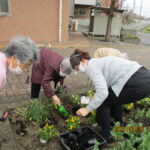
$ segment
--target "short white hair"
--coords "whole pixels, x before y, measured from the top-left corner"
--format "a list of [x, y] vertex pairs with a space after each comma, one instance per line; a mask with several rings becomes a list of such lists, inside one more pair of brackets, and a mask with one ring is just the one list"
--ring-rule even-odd
[[20, 36], [15, 38], [11, 41], [10, 42], [5, 50], [6, 55], [7, 57], [16, 56], [19, 61], [23, 64], [29, 61], [32, 62], [38, 62], [39, 60], [39, 49], [36, 45], [34, 41], [27, 37], [24, 37]]
[[73, 70], [71, 65], [70, 62], [69, 58], [64, 58], [61, 63], [60, 67], [63, 71], [64, 73], [69, 74], [73, 71], [71, 70]]

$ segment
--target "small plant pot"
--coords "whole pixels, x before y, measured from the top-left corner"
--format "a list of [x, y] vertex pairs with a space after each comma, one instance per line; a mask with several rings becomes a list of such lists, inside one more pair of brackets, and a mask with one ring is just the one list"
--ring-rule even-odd
[[45, 144], [47, 143], [47, 140], [41, 139], [40, 138], [40, 143]]
[[85, 126], [87, 127], [83, 127], [66, 133], [60, 134], [58, 137], [61, 142], [61, 143], [66, 150], [93, 150], [94, 146], [97, 143], [95, 142], [100, 142], [100, 144], [98, 146], [100, 150], [101, 150], [104, 143], [106, 143], [106, 140], [100, 135], [90, 128], [91, 127]]

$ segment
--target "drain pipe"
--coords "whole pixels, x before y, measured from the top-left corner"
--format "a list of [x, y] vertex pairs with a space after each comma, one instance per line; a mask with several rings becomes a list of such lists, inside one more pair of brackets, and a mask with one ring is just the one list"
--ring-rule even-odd
[[59, 0], [59, 37], [58, 41], [61, 42], [62, 42], [62, 0]]

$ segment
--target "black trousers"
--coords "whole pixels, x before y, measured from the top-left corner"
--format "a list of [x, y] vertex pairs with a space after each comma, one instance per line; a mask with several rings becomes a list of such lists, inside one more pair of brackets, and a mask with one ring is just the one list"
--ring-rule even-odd
[[107, 98], [97, 110], [96, 116], [96, 120], [99, 125], [101, 126], [102, 130], [101, 134], [102, 134], [103, 137], [107, 139], [108, 138], [111, 136], [110, 129], [110, 122], [111, 116], [115, 118], [115, 121], [119, 121], [122, 122], [122, 118], [123, 114], [122, 110], [121, 105], [126, 104], [133, 102], [135, 102], [150, 95], [150, 71], [149, 71], [143, 67], [142, 67], [136, 72], [135, 72], [127, 82], [121, 92], [118, 98], [116, 96], [111, 88], [109, 90], [109, 94]]
[[41, 87], [41, 84], [38, 84], [32, 83], [31, 88], [31, 97], [32, 99], [40, 97], [39, 96], [40, 91]]

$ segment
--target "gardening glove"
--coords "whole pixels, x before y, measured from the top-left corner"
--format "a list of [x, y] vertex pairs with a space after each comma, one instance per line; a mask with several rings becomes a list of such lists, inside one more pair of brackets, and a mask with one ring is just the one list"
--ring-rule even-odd
[[78, 115], [83, 117], [87, 116], [90, 112], [87, 108], [81, 108], [75, 113]]
[[55, 95], [53, 96], [52, 97], [54, 104], [56, 104], [60, 105], [60, 99]]

